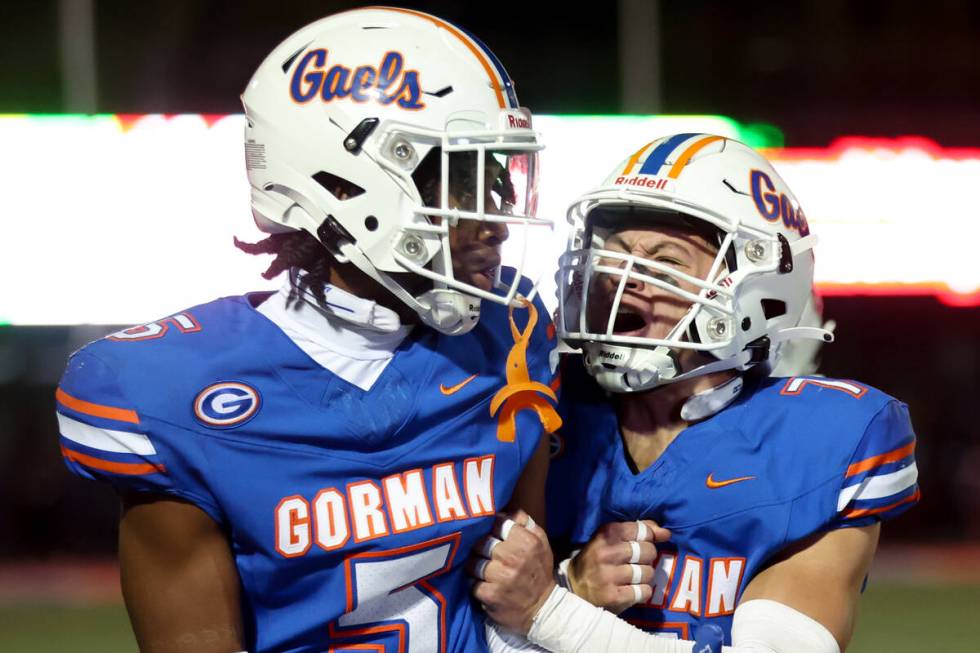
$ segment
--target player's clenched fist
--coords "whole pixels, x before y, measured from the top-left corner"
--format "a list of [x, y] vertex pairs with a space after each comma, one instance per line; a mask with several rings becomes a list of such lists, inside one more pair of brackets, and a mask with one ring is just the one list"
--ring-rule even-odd
[[553, 556], [546, 534], [525, 512], [519, 511], [511, 515], [499, 515], [492, 533], [477, 544], [469, 564], [470, 573], [477, 579], [472, 592], [491, 618], [506, 629], [522, 633], [527, 632], [535, 615], [555, 586], [553, 575]]
[[649, 600], [652, 593], [653, 563], [657, 557], [656, 543], [664, 542], [671, 536], [670, 531], [649, 520], [629, 522], [614, 522], [602, 526], [568, 566], [567, 573], [572, 591], [594, 604], [617, 614], [633, 605]]

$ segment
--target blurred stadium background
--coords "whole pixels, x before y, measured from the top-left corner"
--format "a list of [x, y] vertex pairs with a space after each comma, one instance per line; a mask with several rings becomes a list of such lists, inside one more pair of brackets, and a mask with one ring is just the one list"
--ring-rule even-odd
[[[919, 434], [921, 505], [885, 528], [851, 652], [980, 651], [980, 387], [980, 270], [973, 244], [980, 242], [980, 209], [975, 198], [980, 172], [980, 4], [967, 0], [861, 0], [744, 1], [618, 0], [573, 10], [571, 4], [400, 3], [437, 14], [475, 31], [505, 62], [524, 104], [546, 117], [537, 122], [550, 148], [543, 160], [542, 214], [562, 221], [564, 204], [598, 179], [621, 155], [663, 133], [696, 125], [765, 146], [800, 198], [821, 241], [817, 265], [825, 316], [836, 321], [838, 341], [823, 352], [822, 373], [869, 382], [907, 401]], [[135, 651], [121, 599], [114, 556], [117, 504], [111, 489], [70, 477], [60, 462], [52, 394], [68, 353], [89, 340], [214, 296], [265, 287], [258, 262], [233, 250], [231, 235], [252, 239], [241, 153], [238, 95], [265, 53], [297, 27], [357, 3], [303, 0], [277, 2], [202, 0], [6, 0], [0, 14], [0, 200], [0, 651]], [[546, 247], [561, 248], [561, 228]], [[546, 276], [549, 257], [537, 261]]]

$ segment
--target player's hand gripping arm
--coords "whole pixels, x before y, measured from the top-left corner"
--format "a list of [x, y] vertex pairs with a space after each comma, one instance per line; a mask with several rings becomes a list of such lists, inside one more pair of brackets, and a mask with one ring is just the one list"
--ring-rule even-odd
[[630, 522], [614, 522], [603, 525], [577, 555], [568, 563], [567, 572], [570, 589], [577, 595], [593, 604], [617, 614], [638, 603], [650, 600], [652, 593], [651, 581], [654, 573], [653, 564], [657, 556], [656, 543], [665, 542], [670, 538], [670, 531], [649, 520]]
[[[839, 653], [849, 641], [862, 581], [867, 572], [877, 541], [878, 525], [857, 529], [839, 529], [816, 537], [802, 547], [792, 551], [756, 577], [745, 592], [735, 613], [732, 634], [733, 646], [723, 648], [727, 653]], [[491, 552], [491, 561], [482, 567], [482, 581], [475, 585], [474, 594], [485, 605], [488, 613], [507, 628], [527, 634], [530, 641], [556, 653], [608, 653], [625, 651], [629, 653], [689, 653], [694, 642], [666, 640], [644, 632], [557, 586], [537, 567], [551, 563], [550, 547], [540, 529], [525, 529], [518, 525]]]
[[123, 595], [140, 650], [144, 653], [178, 650], [192, 650], [199, 653], [233, 653], [244, 649], [239, 598], [240, 582], [226, 535], [212, 519], [193, 505], [162, 496], [131, 493], [124, 496], [119, 535], [119, 554]]
[[[471, 568], [478, 581], [474, 587], [474, 593], [494, 620], [509, 631], [527, 633], [534, 616], [556, 586], [553, 576], [553, 556], [545, 531], [522, 511], [511, 515], [499, 517], [493, 533], [482, 541]], [[638, 602], [649, 599], [651, 593], [652, 563], [656, 556], [655, 542], [662, 542], [669, 538], [670, 532], [649, 520], [641, 522], [614, 523], [604, 526], [578, 556], [589, 563], [582, 566], [581, 586], [608, 606], [620, 611]]]

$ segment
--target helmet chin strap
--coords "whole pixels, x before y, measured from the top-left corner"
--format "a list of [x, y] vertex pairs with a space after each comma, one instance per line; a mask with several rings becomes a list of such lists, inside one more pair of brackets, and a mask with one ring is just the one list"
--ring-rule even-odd
[[431, 289], [420, 296], [423, 304], [429, 308], [423, 312], [418, 312], [423, 322], [429, 326], [443, 333], [450, 335], [461, 335], [467, 333], [475, 327], [479, 320], [481, 299], [467, 295], [456, 289]]
[[703, 419], [719, 412], [733, 402], [738, 396], [744, 386], [744, 380], [740, 374], [716, 386], [697, 393], [688, 398], [683, 405], [680, 412], [681, 419], [687, 422], [691, 422]]
[[417, 313], [423, 323], [447, 335], [462, 335], [473, 329], [478, 322], [481, 300], [452, 289], [433, 289], [415, 297], [386, 273], [377, 269], [356, 245], [346, 241], [341, 241], [339, 247], [342, 254], [362, 271], [390, 291], [400, 300]]
[[[640, 348], [604, 343], [588, 342], [582, 345], [587, 367], [601, 387], [611, 392], [626, 393], [643, 391], [695, 377], [733, 369], [744, 370], [752, 362], [753, 353], [747, 348], [731, 359], [708, 362], [681, 373], [675, 353], [667, 346], [659, 346], [652, 348]], [[830, 343], [834, 340], [833, 332], [817, 327], [792, 327], [782, 329], [771, 336], [774, 343], [798, 339], [812, 339]]]
[[797, 339], [807, 339], [818, 340], [822, 342], [829, 343], [833, 342], [835, 338], [833, 331], [817, 327], [792, 327], [779, 330], [773, 336], [773, 341], [778, 342]]
[[[637, 349], [604, 344], [598, 352], [599, 358], [612, 359], [621, 354], [626, 357], [620, 359], [618, 369], [609, 370], [601, 363], [596, 364], [590, 357], [595, 352], [585, 345], [587, 365], [601, 387], [613, 392], [630, 393], [653, 389], [694, 377], [741, 367], [751, 360], [751, 352], [746, 351], [732, 359], [707, 363], [680, 374], [675, 354], [667, 346], [659, 346], [653, 349]], [[720, 411], [734, 401], [742, 390], [744, 384], [740, 375], [725, 380], [718, 385], [688, 397], [681, 408], [680, 415], [683, 420], [690, 422], [706, 418]], [[630, 368], [624, 372], [626, 364]]]
[[[586, 366], [599, 385], [608, 391], [620, 393], [632, 393], [653, 389], [690, 378], [733, 369], [744, 370], [752, 363], [753, 353], [747, 348], [731, 359], [714, 361], [700, 365], [680, 374], [676, 356], [668, 346], [658, 346], [652, 349], [644, 349], [592, 342], [583, 344]], [[689, 423], [715, 414], [731, 404], [739, 396], [744, 384], [740, 375], [689, 397], [681, 408], [681, 418]], [[797, 339], [813, 339], [829, 342], [833, 341], [833, 333], [825, 329], [813, 327], [794, 327], [781, 330], [772, 336], [776, 342]]]
[[[423, 323], [447, 335], [459, 335], [467, 333], [475, 327], [479, 319], [480, 300], [469, 296], [459, 291], [450, 289], [434, 289], [415, 297], [389, 275], [375, 266], [359, 247], [344, 238], [339, 238], [336, 249], [328, 248], [339, 261], [352, 263], [359, 269], [391, 292], [401, 301], [418, 314]], [[286, 196], [308, 214], [312, 220], [316, 220], [315, 215], [320, 217], [318, 224], [322, 224], [327, 219], [327, 215], [304, 196], [290, 188], [276, 184], [271, 184], [268, 189]]]
[[752, 353], [747, 350], [730, 359], [714, 361], [700, 365], [682, 374], [675, 355], [668, 346], [658, 346], [652, 349], [593, 343], [587, 343], [582, 347], [586, 354], [586, 364], [590, 372], [604, 389], [620, 393], [629, 393], [647, 390], [699, 376], [743, 367], [751, 361]]

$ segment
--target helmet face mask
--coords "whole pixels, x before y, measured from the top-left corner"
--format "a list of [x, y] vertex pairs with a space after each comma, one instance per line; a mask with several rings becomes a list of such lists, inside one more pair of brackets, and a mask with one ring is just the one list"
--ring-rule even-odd
[[[519, 142], [509, 144], [476, 142], [470, 136], [469, 143], [450, 143], [432, 149], [414, 170], [413, 178], [420, 197], [412, 210], [417, 219], [404, 227], [391, 256], [401, 268], [431, 280], [439, 287], [454, 289], [474, 298], [509, 303], [516, 296], [519, 277], [506, 284], [501, 281], [499, 250], [489, 254], [486, 247], [476, 246], [478, 231], [485, 230], [496, 234], [489, 241], [498, 245], [509, 236], [510, 228], [549, 223], [536, 218], [538, 157], [533, 143]], [[464, 270], [487, 263], [479, 269], [490, 277], [488, 283], [474, 282], [456, 274], [456, 268]], [[459, 255], [461, 251], [469, 252], [470, 260], [462, 261]]]
[[[568, 249], [560, 261], [558, 331], [565, 343], [583, 350], [586, 365], [602, 386], [617, 392], [639, 391], [711, 372], [775, 364], [782, 341], [792, 337], [819, 337], [818, 330], [795, 330], [812, 287], [812, 237], [799, 204], [765, 159], [744, 145], [718, 137], [687, 133], [654, 141], [619, 165], [603, 186], [579, 199], [568, 211], [573, 229]], [[651, 253], [639, 239], [624, 249], [621, 234], [644, 234], [656, 241], [692, 239], [712, 247], [698, 254], [691, 248], [687, 259]], [[628, 315], [645, 300], [653, 302], [645, 317], [660, 320], [656, 329]], [[661, 321], [667, 313], [674, 317], [666, 327]], [[640, 165], [640, 174], [630, 175]]]
[[[469, 254], [452, 252], [451, 232], [465, 222], [502, 223], [511, 229], [550, 223], [535, 217], [539, 143], [528, 110], [519, 107], [510, 77], [484, 44], [447, 22], [420, 12], [393, 8], [371, 8], [343, 12], [308, 25], [285, 40], [262, 62], [242, 97], [246, 113], [246, 161], [256, 223], [267, 232], [304, 229], [326, 244], [339, 261], [352, 263], [418, 313], [424, 322], [446, 333], [464, 333], [476, 324], [481, 299], [506, 304], [515, 301], [521, 270], [504, 285], [498, 275], [454, 275], [453, 260]], [[405, 285], [396, 273], [411, 273], [427, 281]], [[418, 295], [419, 286], [432, 290]]]
[[717, 255], [717, 234], [707, 239], [692, 230], [679, 226], [670, 214], [630, 206], [628, 218], [617, 210], [614, 214], [621, 224], [611, 227], [600, 226], [594, 217], [590, 216], [589, 238], [591, 262], [584, 267], [589, 273], [589, 284], [585, 289], [584, 330], [616, 337], [626, 343], [631, 337], [652, 341], [648, 344], [688, 344], [682, 339], [686, 318], [694, 313], [693, 307], [700, 302], [712, 309], [714, 304], [698, 296], [700, 289], [713, 287], [710, 281], [724, 275], [727, 271]]

